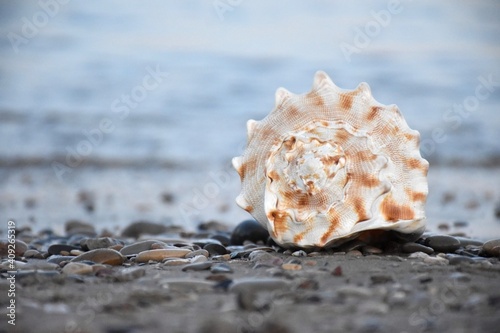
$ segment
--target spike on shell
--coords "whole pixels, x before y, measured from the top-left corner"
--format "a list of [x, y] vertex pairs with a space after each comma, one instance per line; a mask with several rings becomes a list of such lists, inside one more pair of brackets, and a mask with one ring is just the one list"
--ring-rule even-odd
[[283, 88], [277, 89], [275, 109], [265, 118], [258, 122], [251, 120], [247, 123], [248, 141], [244, 155], [233, 159], [233, 165], [241, 176], [242, 190], [236, 201], [238, 205], [252, 214], [257, 221], [267, 228], [275, 241], [283, 246], [316, 247], [334, 246], [359, 235], [364, 235], [372, 230], [391, 230], [409, 234], [421, 232], [425, 226], [425, 215], [424, 208], [428, 190], [427, 179], [428, 162], [421, 157], [419, 150], [419, 133], [409, 128], [396, 105], [383, 106], [373, 98], [369, 86], [363, 82], [354, 90], [339, 89], [324, 72], [318, 71], [314, 78], [313, 89], [307, 94], [295, 95]]

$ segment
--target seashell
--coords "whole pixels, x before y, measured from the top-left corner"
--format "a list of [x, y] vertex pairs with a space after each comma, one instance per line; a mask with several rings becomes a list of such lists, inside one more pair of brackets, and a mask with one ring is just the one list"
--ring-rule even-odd
[[325, 72], [316, 72], [312, 92], [296, 96], [283, 88], [277, 89], [275, 109], [261, 121], [249, 120], [247, 124], [248, 136], [247, 146], [242, 156], [233, 158], [233, 165], [240, 175], [243, 188], [236, 200], [237, 204], [248, 212], [261, 224], [267, 228], [272, 238], [279, 244], [286, 247], [326, 247], [335, 246], [355, 237], [381, 234], [373, 230], [390, 230], [405, 234], [421, 234], [425, 227], [425, 203], [428, 191], [427, 180], [428, 162], [421, 157], [419, 150], [420, 135], [417, 131], [410, 129], [396, 105], [382, 105], [372, 97], [370, 89], [366, 83], [362, 83], [353, 91], [340, 89], [330, 79]]

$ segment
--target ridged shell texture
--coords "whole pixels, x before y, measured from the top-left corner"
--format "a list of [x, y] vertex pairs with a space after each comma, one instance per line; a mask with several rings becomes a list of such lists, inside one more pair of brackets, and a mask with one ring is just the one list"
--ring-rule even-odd
[[308, 247], [328, 247], [357, 236], [364, 231], [378, 229], [394, 230], [403, 233], [420, 232], [425, 226], [425, 203], [428, 191], [427, 178], [428, 162], [421, 157], [419, 150], [419, 133], [409, 128], [396, 105], [385, 106], [375, 101], [367, 84], [363, 82], [353, 91], [339, 89], [324, 72], [316, 72], [313, 88], [308, 94], [295, 95], [280, 87], [276, 93], [276, 104], [274, 110], [261, 121], [248, 120], [248, 142], [243, 156], [233, 158], [233, 164], [241, 178], [242, 190], [236, 201], [238, 205], [247, 211], [270, 232], [271, 237], [279, 244], [285, 246]]

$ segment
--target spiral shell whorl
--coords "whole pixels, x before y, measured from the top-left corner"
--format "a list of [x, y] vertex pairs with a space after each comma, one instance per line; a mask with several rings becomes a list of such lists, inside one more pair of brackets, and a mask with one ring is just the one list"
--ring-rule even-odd
[[241, 178], [242, 190], [236, 201], [238, 205], [253, 215], [255, 219], [267, 228], [278, 244], [305, 247], [316, 246], [320, 247], [334, 245], [337, 240], [352, 236], [362, 231], [374, 229], [390, 229], [408, 233], [423, 228], [425, 222], [424, 207], [427, 194], [427, 183], [426, 179], [428, 164], [419, 154], [419, 132], [410, 129], [395, 105], [386, 106], [374, 101], [367, 83], [362, 83], [353, 91], [342, 90], [336, 86], [324, 72], [317, 72], [312, 91], [302, 95], [295, 95], [280, 87], [276, 93], [276, 107], [263, 121], [247, 121], [248, 143], [243, 156], [234, 158], [233, 163]]

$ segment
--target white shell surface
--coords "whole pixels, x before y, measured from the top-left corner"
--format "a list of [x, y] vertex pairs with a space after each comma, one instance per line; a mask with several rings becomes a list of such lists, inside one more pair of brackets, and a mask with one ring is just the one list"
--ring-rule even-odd
[[248, 142], [243, 156], [233, 158], [233, 164], [242, 181], [242, 190], [236, 201], [238, 205], [249, 212], [260, 223], [268, 229], [272, 238], [282, 246], [317, 247], [331, 246], [369, 230], [384, 229], [407, 233], [420, 232], [425, 226], [425, 203], [428, 191], [427, 180], [428, 162], [421, 157], [419, 150], [419, 133], [409, 128], [396, 105], [385, 106], [375, 101], [366, 82], [351, 91], [338, 88], [324, 72], [316, 72], [312, 91], [306, 94], [295, 95], [282, 88], [277, 90], [275, 109], [261, 121], [248, 120]]

